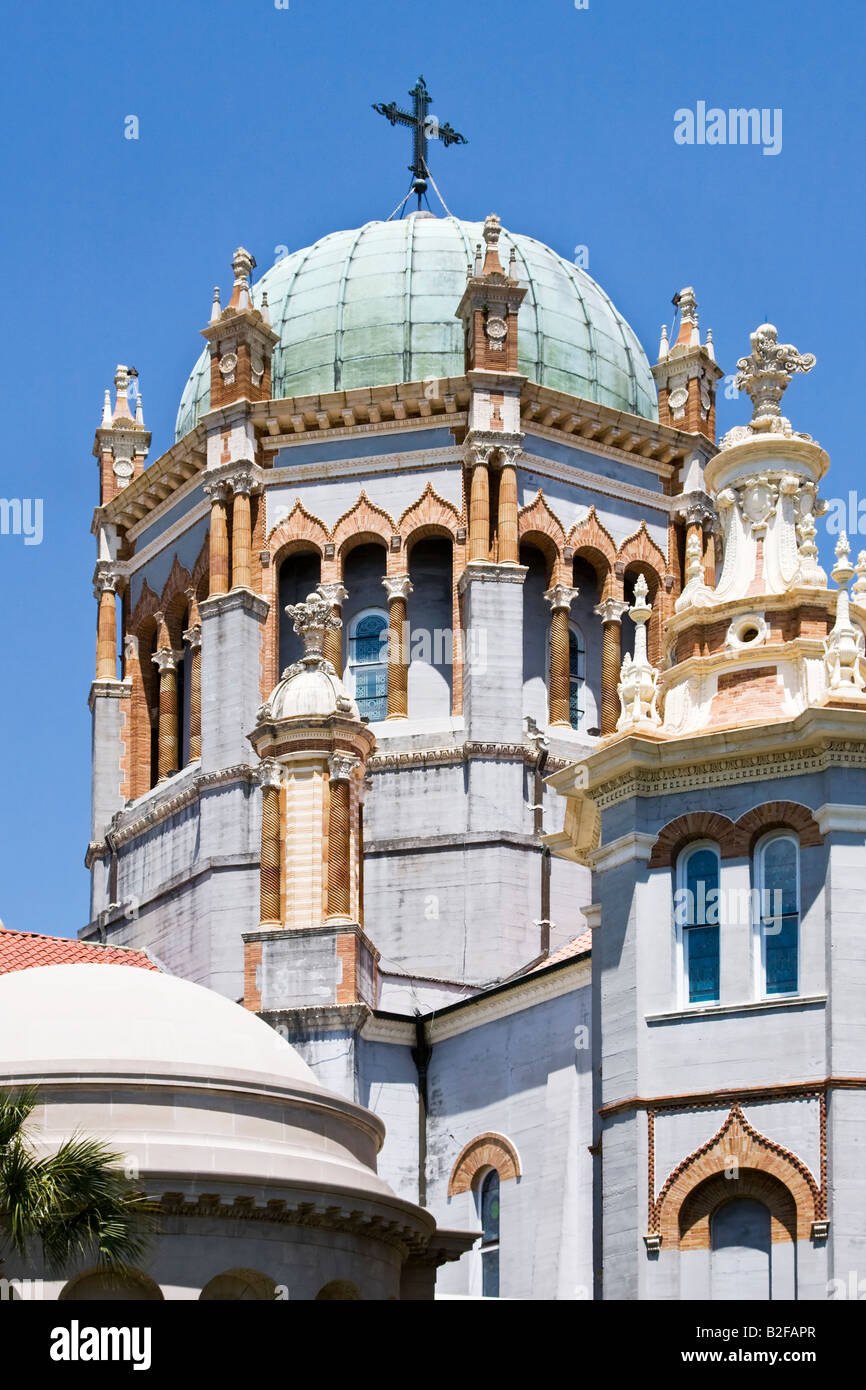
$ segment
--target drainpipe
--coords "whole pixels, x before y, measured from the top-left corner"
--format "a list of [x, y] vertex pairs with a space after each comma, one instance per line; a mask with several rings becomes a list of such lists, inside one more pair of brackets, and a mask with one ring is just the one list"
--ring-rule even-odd
[[428, 1103], [428, 1072], [430, 1059], [432, 1055], [432, 1046], [428, 1040], [425, 1019], [417, 1010], [415, 1016], [415, 1030], [416, 1044], [411, 1053], [418, 1074], [418, 1179], [419, 1205], [423, 1207], [427, 1206], [427, 1125]]
[[[540, 836], [544, 833], [543, 820], [543, 773], [548, 759], [549, 747], [541, 732], [536, 732], [533, 737], [531, 730], [531, 735], [536, 748], [536, 757], [533, 784], [533, 830], [535, 835]], [[540, 937], [540, 952], [543, 960], [550, 954], [550, 905], [551, 855], [549, 847], [545, 846], [542, 851], [541, 869]]]

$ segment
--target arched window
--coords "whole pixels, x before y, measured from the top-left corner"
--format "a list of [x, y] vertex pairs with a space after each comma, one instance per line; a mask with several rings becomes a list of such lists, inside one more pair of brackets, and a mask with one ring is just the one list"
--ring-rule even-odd
[[706, 841], [689, 846], [681, 855], [677, 865], [678, 882], [675, 903], [675, 917], [682, 954], [682, 971], [685, 998], [689, 1004], [718, 1001], [720, 993], [720, 942], [719, 919], [720, 895], [720, 863], [718, 847]]
[[348, 670], [349, 682], [361, 715], [372, 722], [385, 719], [387, 715], [387, 662], [388, 616], [381, 610], [366, 610], [356, 616], [350, 627], [348, 649]]
[[771, 1218], [769, 1208], [761, 1202], [750, 1198], [738, 1198], [724, 1203], [713, 1212], [710, 1223], [711, 1243], [711, 1296], [713, 1300], [767, 1300], [772, 1297], [771, 1280]]
[[483, 1176], [478, 1189], [479, 1216], [482, 1228], [482, 1238], [481, 1243], [482, 1297], [499, 1298], [500, 1193], [500, 1178], [496, 1169], [489, 1169]]
[[800, 910], [799, 875], [799, 844], [796, 836], [782, 832], [765, 837], [756, 847], [755, 864], [757, 952], [760, 993], [767, 995], [796, 994], [799, 987], [799, 932]]
[[586, 658], [585, 647], [582, 635], [576, 626], [570, 624], [569, 631], [569, 721], [572, 728], [577, 730], [582, 728], [585, 720], [585, 672]]

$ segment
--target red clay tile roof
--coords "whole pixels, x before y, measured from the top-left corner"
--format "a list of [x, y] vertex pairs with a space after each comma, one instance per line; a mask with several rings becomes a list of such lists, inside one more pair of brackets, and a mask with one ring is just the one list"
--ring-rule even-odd
[[7, 973], [30, 968], [61, 964], [116, 964], [152, 970], [160, 969], [143, 952], [135, 949], [107, 946], [70, 939], [26, 932], [2, 927], [0, 931], [0, 973]]
[[533, 973], [566, 960], [577, 957], [591, 951], [591, 931], [587, 930], [567, 943], [534, 967], [529, 973]]

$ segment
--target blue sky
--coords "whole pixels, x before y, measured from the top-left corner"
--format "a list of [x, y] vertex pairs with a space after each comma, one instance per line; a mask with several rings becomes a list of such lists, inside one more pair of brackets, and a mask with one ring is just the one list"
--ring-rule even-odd
[[[371, 111], [372, 101], [402, 101], [421, 70], [434, 97], [432, 112], [470, 137], [467, 148], [433, 149], [432, 171], [453, 213], [474, 219], [496, 210], [507, 226], [542, 239], [567, 256], [586, 245], [590, 271], [633, 325], [652, 357], [675, 290], [692, 283], [726, 372], [748, 348], [748, 333], [768, 317], [783, 339], [818, 355], [818, 368], [790, 388], [785, 411], [829, 450], [834, 468], [823, 494], [844, 497], [859, 486], [863, 360], [862, 5], [845, 0], [822, 6], [736, 0], [712, 8], [668, 0], [592, 0], [580, 11], [571, 0], [409, 3], [404, 0], [255, 0], [160, 0], [129, 8], [90, 0], [84, 5], [6, 7], [0, 73], [4, 329], [0, 336], [3, 438], [0, 497], [43, 498], [44, 534], [40, 546], [0, 534], [6, 680], [0, 684], [0, 917], [17, 928], [73, 935], [87, 921], [90, 727], [87, 697], [94, 659], [92, 511], [97, 499], [96, 465], [90, 453], [103, 393], [119, 360], [138, 366], [154, 459], [171, 443], [176, 405], [200, 347], [214, 283], [228, 288], [230, 253], [242, 242], [266, 269], [281, 244], [294, 250], [335, 229], [387, 216], [406, 190], [409, 138]], [[674, 111], [708, 106], [782, 108], [782, 150], [768, 157], [757, 147], [675, 144]], [[743, 400], [721, 405], [722, 430], [748, 417]], [[138, 116], [140, 139], [124, 139], [124, 120]]]

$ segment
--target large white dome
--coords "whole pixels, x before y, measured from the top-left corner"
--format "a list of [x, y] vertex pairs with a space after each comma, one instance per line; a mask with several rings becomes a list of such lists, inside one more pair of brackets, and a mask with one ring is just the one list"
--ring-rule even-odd
[[196, 1074], [223, 1080], [253, 1076], [318, 1086], [313, 1073], [296, 1051], [260, 1018], [213, 991], [177, 977], [126, 966], [62, 964], [17, 971], [0, 976], [0, 1073], [59, 1076], [63, 1074], [172, 1075]]

